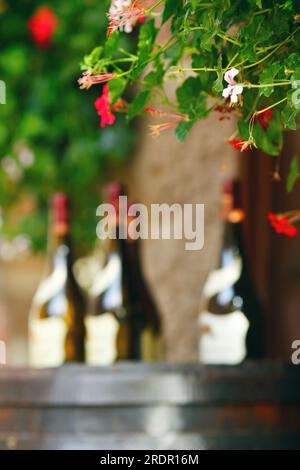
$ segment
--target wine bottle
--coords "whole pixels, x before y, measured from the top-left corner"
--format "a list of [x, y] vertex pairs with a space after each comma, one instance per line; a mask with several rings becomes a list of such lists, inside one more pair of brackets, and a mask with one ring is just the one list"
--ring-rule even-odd
[[67, 362], [84, 362], [84, 344], [85, 330], [84, 323], [85, 303], [81, 292], [77, 284], [72, 271], [73, 261], [70, 234], [70, 226], [69, 201], [64, 193], [56, 193], [53, 198], [51, 206], [50, 243], [46, 275], [39, 285], [33, 300], [29, 318], [29, 352], [30, 364], [35, 367], [55, 367]]
[[224, 185], [222, 195], [222, 214], [224, 222], [224, 235], [218, 268], [210, 273], [204, 287], [205, 306], [199, 317], [200, 334], [199, 339], [199, 358], [202, 363], [213, 364], [237, 364], [243, 361], [246, 357], [253, 358], [263, 357], [263, 330], [262, 319], [259, 305], [252, 280], [248, 270], [246, 257], [243, 245], [243, 235], [242, 231], [244, 215], [240, 202], [240, 184], [236, 181], [227, 181]]
[[133, 311], [132, 320], [132, 359], [152, 362], [163, 360], [163, 350], [162, 331], [160, 319], [157, 308], [144, 277], [141, 263], [140, 250], [140, 244], [139, 240], [132, 240], [128, 237], [125, 247], [125, 254], [127, 270], [129, 280], [128, 284], [129, 290], [129, 296]]
[[87, 363], [94, 365], [109, 365], [113, 363], [117, 360], [125, 360], [130, 358], [130, 335], [129, 312], [127, 307], [126, 286], [126, 280], [123, 275], [122, 262], [123, 262], [120, 248], [121, 242], [119, 239], [108, 239], [106, 245], [106, 259], [105, 264], [101, 272], [97, 275], [90, 291], [90, 296], [88, 312], [85, 320], [86, 330], [86, 357]]
[[[160, 324], [156, 309], [143, 279], [139, 257], [139, 247], [136, 241], [119, 239], [119, 229], [122, 222], [117, 218], [115, 222], [117, 237], [106, 239], [106, 261], [104, 267], [96, 278], [91, 291], [90, 307], [86, 319], [86, 327], [87, 333], [86, 344], [87, 362], [91, 364], [108, 365], [118, 360], [141, 360], [148, 361], [160, 359], [161, 341]], [[106, 190], [108, 202], [116, 207], [118, 203], [118, 196], [124, 193], [120, 185], [113, 183]]]

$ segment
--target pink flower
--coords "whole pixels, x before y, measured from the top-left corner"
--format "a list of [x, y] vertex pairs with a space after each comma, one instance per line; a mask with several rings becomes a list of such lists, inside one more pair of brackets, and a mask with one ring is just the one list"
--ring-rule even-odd
[[42, 48], [48, 48], [51, 44], [52, 37], [57, 27], [58, 20], [52, 9], [51, 9], [42, 5], [30, 19], [28, 22], [28, 28], [30, 32], [33, 39], [38, 46]]
[[145, 108], [145, 111], [151, 114], [152, 115], [156, 115], [160, 117], [169, 117], [174, 119], [174, 121], [170, 121], [160, 124], [150, 125], [149, 127], [150, 131], [150, 135], [153, 137], [158, 137], [162, 132], [174, 127], [176, 127], [179, 123], [188, 121], [188, 115], [179, 113], [171, 113], [153, 108]]
[[80, 85], [80, 89], [88, 89], [92, 86], [96, 84], [99, 84], [104, 83], [115, 78], [117, 75], [113, 73], [100, 73], [93, 75], [93, 72], [89, 71], [84, 71], [82, 75], [83, 76], [78, 79], [78, 84]]
[[243, 90], [243, 86], [241, 85], [236, 84], [234, 77], [240, 72], [236, 68], [232, 68], [226, 72], [224, 76], [224, 80], [230, 85], [224, 89], [222, 93], [222, 97], [226, 98], [230, 97], [230, 99], [231, 103], [237, 103], [238, 101], [238, 95], [242, 94]]
[[109, 96], [109, 92], [108, 85], [104, 85], [102, 95], [96, 99], [94, 104], [99, 116], [100, 116], [100, 127], [103, 128], [107, 125], [112, 125], [115, 121], [115, 117], [111, 110], [111, 101]]

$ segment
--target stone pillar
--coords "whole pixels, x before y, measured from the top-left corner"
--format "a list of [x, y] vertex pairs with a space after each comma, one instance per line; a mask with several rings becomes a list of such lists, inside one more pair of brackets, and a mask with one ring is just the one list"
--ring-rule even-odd
[[[180, 362], [197, 361], [197, 320], [203, 284], [208, 273], [217, 262], [221, 232], [221, 225], [219, 217], [219, 197], [220, 183], [225, 176], [233, 173], [235, 166], [235, 156], [230, 146], [223, 141], [232, 133], [232, 121], [218, 121], [218, 116], [214, 113], [208, 119], [195, 125], [184, 144], [178, 142], [172, 131], [164, 133], [155, 140], [147, 134], [146, 121], [142, 130], [144, 136], [136, 154], [130, 163], [127, 173], [127, 181], [130, 197], [135, 201], [143, 203], [148, 206], [152, 203], [201, 203], [205, 204], [205, 237], [204, 248], [200, 251], [185, 251], [185, 240], [144, 240], [142, 244], [144, 271], [162, 314], [167, 350], [167, 360]], [[151, 117], [147, 120], [153, 124], [155, 118]]]

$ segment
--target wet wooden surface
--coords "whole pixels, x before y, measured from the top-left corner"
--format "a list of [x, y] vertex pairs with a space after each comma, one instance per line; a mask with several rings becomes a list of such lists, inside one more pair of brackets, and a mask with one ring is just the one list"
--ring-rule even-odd
[[4, 368], [0, 369], [0, 449], [207, 449], [300, 449], [300, 366], [295, 366], [264, 362], [260, 363], [246, 363], [237, 367], [205, 367], [198, 365], [168, 365], [120, 364], [110, 368], [97, 368], [73, 365], [51, 370], [23, 370]]

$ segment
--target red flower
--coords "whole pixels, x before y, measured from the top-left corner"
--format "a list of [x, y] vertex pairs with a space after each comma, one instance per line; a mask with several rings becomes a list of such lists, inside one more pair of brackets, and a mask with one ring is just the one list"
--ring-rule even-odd
[[109, 95], [109, 89], [107, 84], [103, 86], [103, 91], [102, 95], [95, 100], [95, 107], [101, 119], [100, 122], [100, 127], [103, 128], [107, 125], [112, 125], [115, 121], [115, 117], [111, 109], [111, 101]]
[[235, 108], [230, 106], [225, 105], [216, 105], [214, 109], [214, 111], [218, 112], [220, 115], [219, 119], [220, 121], [228, 119], [230, 119], [230, 114], [235, 111]]
[[269, 109], [257, 115], [257, 118], [259, 123], [262, 128], [266, 130], [269, 126], [269, 122], [268, 121], [272, 120], [272, 109]]
[[268, 121], [272, 120], [272, 109], [267, 109], [266, 111], [260, 112], [257, 114], [252, 116], [252, 120], [257, 121], [261, 127], [265, 130], [267, 130], [269, 126], [269, 122]]
[[240, 150], [243, 152], [249, 151], [251, 149], [251, 145], [250, 144], [247, 140], [243, 139], [231, 139], [233, 140], [228, 140], [228, 143], [235, 149]]
[[280, 214], [275, 214], [271, 212], [268, 215], [268, 219], [271, 225], [275, 231], [279, 234], [283, 234], [289, 237], [294, 237], [297, 235], [298, 231], [297, 227], [290, 225], [290, 222], [288, 218]]
[[51, 8], [45, 7], [40, 7], [28, 22], [28, 28], [31, 34], [32, 38], [37, 45], [42, 48], [46, 48], [50, 46], [52, 37], [56, 29], [58, 22], [58, 20]]

